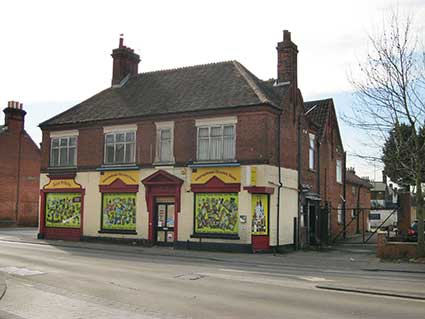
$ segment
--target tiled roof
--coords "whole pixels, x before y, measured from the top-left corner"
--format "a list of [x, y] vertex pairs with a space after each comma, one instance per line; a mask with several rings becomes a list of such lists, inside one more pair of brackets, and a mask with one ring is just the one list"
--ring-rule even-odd
[[304, 108], [308, 118], [315, 124], [319, 127], [319, 135], [322, 135], [326, 120], [329, 113], [330, 107], [333, 102], [331, 98], [326, 99], [311, 101], [304, 102]]
[[167, 70], [143, 73], [130, 78], [122, 87], [109, 88], [99, 93], [66, 111], [40, 124], [41, 127], [45, 126], [77, 123], [165, 114], [207, 110], [213, 110], [262, 104], [268, 104], [279, 109], [282, 95], [286, 92], [284, 88], [275, 89], [265, 82], [260, 80], [237, 61], [224, 62]]
[[362, 178], [361, 178], [351, 171], [347, 170], [346, 173], [346, 181], [351, 184], [363, 186], [369, 188], [369, 189], [373, 187], [369, 181]]

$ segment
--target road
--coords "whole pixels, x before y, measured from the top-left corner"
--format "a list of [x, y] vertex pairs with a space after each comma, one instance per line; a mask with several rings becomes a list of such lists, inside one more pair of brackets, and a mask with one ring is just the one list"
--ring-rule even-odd
[[[270, 255], [252, 255], [175, 251], [170, 248], [146, 248], [84, 243], [76, 245], [63, 243], [13, 240], [11, 236], [0, 236], [0, 272], [6, 275], [7, 291], [0, 303], [0, 318], [3, 319], [80, 318], [244, 318], [424, 318], [425, 308], [425, 267], [404, 265], [402, 271], [398, 265], [380, 263], [368, 252], [361, 249], [348, 251], [340, 249], [323, 252], [299, 252], [276, 256]], [[423, 300], [319, 289], [318, 285], [333, 287], [358, 287], [390, 292], [396, 288], [401, 295], [414, 291], [424, 296]]]

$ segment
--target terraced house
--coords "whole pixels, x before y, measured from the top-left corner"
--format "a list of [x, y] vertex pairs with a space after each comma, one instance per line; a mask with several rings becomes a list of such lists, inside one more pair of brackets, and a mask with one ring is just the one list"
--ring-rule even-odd
[[110, 87], [66, 111], [40, 124], [43, 133], [40, 220], [40, 237], [71, 239], [114, 239], [134, 241], [148, 244], [169, 245], [179, 248], [224, 249], [250, 251], [297, 245], [303, 240], [299, 230], [302, 219], [302, 204], [300, 187], [303, 134], [308, 133], [306, 128], [318, 129], [307, 117], [297, 79], [297, 46], [292, 42], [290, 32], [284, 31], [283, 41], [277, 44], [277, 80], [262, 81], [237, 61], [231, 61], [138, 74], [139, 55], [124, 45], [121, 37], [118, 49], [113, 49], [113, 75]]

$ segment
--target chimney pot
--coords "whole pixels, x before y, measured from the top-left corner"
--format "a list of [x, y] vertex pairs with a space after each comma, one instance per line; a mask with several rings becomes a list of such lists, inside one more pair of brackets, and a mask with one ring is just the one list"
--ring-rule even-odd
[[7, 126], [9, 131], [14, 132], [21, 132], [24, 128], [24, 120], [26, 113], [23, 109], [23, 104], [17, 101], [8, 101], [7, 106], [3, 111], [5, 114], [5, 126]]
[[283, 33], [283, 40], [286, 41], [291, 41], [291, 34], [288, 30], [284, 30]]
[[123, 43], [124, 39], [123, 38], [123, 34], [120, 34], [119, 43], [119, 48], [120, 48], [124, 47]]

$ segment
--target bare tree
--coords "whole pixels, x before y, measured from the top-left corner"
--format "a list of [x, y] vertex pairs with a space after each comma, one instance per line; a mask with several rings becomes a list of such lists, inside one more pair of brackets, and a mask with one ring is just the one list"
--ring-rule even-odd
[[356, 104], [353, 108], [353, 116], [347, 117], [349, 124], [365, 130], [376, 140], [380, 140], [380, 150], [384, 150], [384, 145], [391, 144], [391, 151], [385, 152], [384, 163], [389, 160], [392, 164], [392, 170], [404, 174], [410, 185], [416, 187], [417, 218], [419, 222], [418, 233], [418, 256], [425, 256], [424, 241], [424, 200], [421, 185], [425, 178], [425, 165], [423, 136], [425, 121], [425, 51], [418, 46], [418, 34], [414, 32], [412, 20], [410, 17], [400, 19], [398, 12], [393, 12], [389, 18], [384, 21], [382, 29], [375, 35], [369, 37], [370, 51], [365, 62], [359, 64], [359, 74], [350, 78], [355, 91]]

